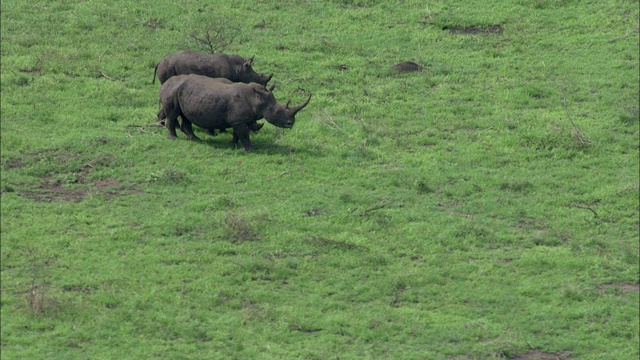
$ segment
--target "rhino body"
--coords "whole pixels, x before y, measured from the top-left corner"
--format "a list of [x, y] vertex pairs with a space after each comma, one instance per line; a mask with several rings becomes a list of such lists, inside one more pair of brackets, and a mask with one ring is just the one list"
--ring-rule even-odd
[[[175, 92], [177, 88], [182, 82], [180, 81], [172, 81], [168, 84], [166, 84], [161, 87], [160, 98], [169, 97]], [[200, 140], [193, 132], [190, 126], [191, 122], [190, 121], [184, 122], [184, 116], [183, 114], [179, 117], [183, 120], [180, 125], [180, 130], [188, 136], [189, 140]], [[160, 100], [160, 109], [157, 116], [159, 123], [163, 126], [165, 126], [166, 115], [164, 111], [164, 107], [162, 105], [162, 100]], [[254, 133], [258, 132], [264, 124], [260, 124], [256, 122], [248, 124], [249, 130]], [[226, 129], [230, 127], [225, 125], [225, 127], [219, 128], [211, 128], [207, 129], [207, 134], [214, 136], [216, 135], [215, 129], [221, 132], [226, 132]], [[212, 78], [212, 80], [223, 84], [233, 84], [233, 82], [225, 78]], [[271, 92], [275, 87], [275, 86], [274, 84], [267, 89]], [[237, 145], [238, 140], [235, 136], [232, 142]]]
[[289, 102], [285, 105], [278, 104], [272, 92], [274, 87], [266, 88], [262, 85], [257, 83], [233, 83], [200, 75], [191, 74], [174, 76], [168, 79], [161, 87], [160, 96], [162, 106], [158, 121], [162, 115], [166, 116], [166, 124], [169, 138], [177, 138], [175, 131], [178, 116], [182, 118], [181, 130], [191, 139], [196, 138], [192, 131], [192, 124], [209, 130], [233, 128], [234, 132], [233, 139], [234, 144], [241, 140], [245, 150], [253, 150], [249, 135], [251, 128], [255, 126], [256, 121], [263, 118], [273, 125], [283, 128], [290, 128], [294, 125], [296, 113], [306, 106], [310, 100], [311, 96], [301, 105], [289, 109]]
[[225, 78], [233, 82], [249, 83], [253, 82], [264, 85], [271, 79], [272, 75], [264, 76], [254, 71], [252, 68], [253, 57], [245, 59], [238, 55], [218, 53], [219, 54], [204, 54], [191, 51], [187, 51], [181, 53], [171, 54], [162, 59], [156, 66], [154, 72], [154, 77], [152, 83], [155, 83], [156, 73], [161, 85], [173, 76], [180, 75], [196, 74], [206, 76], [213, 78]]

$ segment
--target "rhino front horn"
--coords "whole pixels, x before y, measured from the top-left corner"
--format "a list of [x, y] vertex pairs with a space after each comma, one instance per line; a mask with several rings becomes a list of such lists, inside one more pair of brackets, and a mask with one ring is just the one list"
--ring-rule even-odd
[[290, 110], [294, 115], [305, 107], [309, 102], [311, 98], [311, 93], [308, 98], [305, 102], [298, 106], [291, 108]]

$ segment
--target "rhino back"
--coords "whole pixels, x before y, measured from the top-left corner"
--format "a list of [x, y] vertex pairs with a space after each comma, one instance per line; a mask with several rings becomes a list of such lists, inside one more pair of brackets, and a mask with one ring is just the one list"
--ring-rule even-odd
[[192, 74], [196, 74], [216, 78], [226, 78], [235, 81], [236, 75], [234, 68], [230, 63], [229, 56], [225, 54], [203, 54], [190, 51], [181, 53], [168, 55], [159, 63], [157, 71], [160, 82], [163, 83], [173, 76]]
[[232, 127], [239, 124], [249, 124], [263, 117], [256, 113], [251, 102], [256, 100], [252, 97], [251, 89], [240, 84], [228, 84], [202, 76], [192, 75], [180, 85], [177, 95], [182, 113], [194, 124], [207, 129], [216, 129]]

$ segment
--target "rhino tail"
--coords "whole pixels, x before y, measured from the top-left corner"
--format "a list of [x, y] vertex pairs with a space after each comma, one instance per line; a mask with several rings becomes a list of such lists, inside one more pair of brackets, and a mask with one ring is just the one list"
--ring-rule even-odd
[[157, 69], [159, 65], [159, 63], [155, 66], [154, 70], [154, 74], [152, 82], [152, 84], [155, 84], [156, 75], [157, 73]]

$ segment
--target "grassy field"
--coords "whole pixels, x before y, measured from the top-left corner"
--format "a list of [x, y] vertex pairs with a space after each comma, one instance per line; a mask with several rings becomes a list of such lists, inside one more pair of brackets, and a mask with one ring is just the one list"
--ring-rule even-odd
[[[629, 0], [407, 1], [358, 0], [206, 1], [187, 0], [46, 1], [2, 1], [1, 22], [1, 171], [1, 349], [2, 359], [638, 359], [639, 193], [639, 71], [638, 2]], [[295, 128], [285, 131], [268, 124], [252, 138], [256, 152], [232, 148], [230, 133], [209, 138], [202, 129], [196, 132], [204, 141], [168, 140], [166, 129], [155, 126], [159, 84], [151, 85], [155, 65], [164, 55], [204, 45], [193, 38], [219, 29], [222, 38], [208, 43], [220, 51], [255, 57], [255, 71], [274, 74], [276, 99], [301, 103], [312, 92], [311, 104], [298, 114]], [[425, 68], [418, 72], [394, 72], [391, 65], [412, 60]]]

